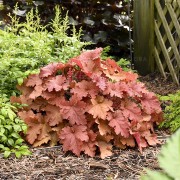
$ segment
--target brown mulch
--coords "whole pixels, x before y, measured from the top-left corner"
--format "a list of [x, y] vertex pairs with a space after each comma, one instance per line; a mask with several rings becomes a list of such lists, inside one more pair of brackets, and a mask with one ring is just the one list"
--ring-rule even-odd
[[[135, 148], [129, 148], [125, 150], [113, 149], [113, 155], [104, 159], [100, 159], [98, 156], [93, 158], [83, 155], [77, 157], [70, 153], [64, 153], [62, 150], [62, 146], [58, 146], [50, 148], [48, 147], [35, 148], [31, 148], [32, 152], [32, 156], [27, 156], [20, 159], [16, 159], [15, 157], [11, 157], [5, 160], [0, 154], [0, 179], [5, 180], [48, 180], [113, 180], [134, 180], [139, 179], [140, 175], [146, 171], [143, 169], [148, 168], [154, 170], [160, 170], [158, 165], [157, 156], [160, 151], [161, 145], [164, 144], [169, 134], [166, 130], [156, 130], [158, 137], [160, 143], [157, 146], [144, 149], [142, 154]], [[152, 91], [158, 94], [165, 95], [170, 93], [174, 93], [179, 88], [170, 81], [166, 80], [160, 77], [156, 74], [152, 74], [145, 77], [141, 77], [140, 80], [145, 83], [148, 88]]]

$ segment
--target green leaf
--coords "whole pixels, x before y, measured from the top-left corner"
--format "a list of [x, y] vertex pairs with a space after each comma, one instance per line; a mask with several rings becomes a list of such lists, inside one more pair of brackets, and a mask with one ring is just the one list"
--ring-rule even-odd
[[0, 133], [4, 134], [5, 130], [5, 128], [1, 127], [0, 129]]
[[21, 145], [24, 140], [22, 139], [17, 139], [15, 142], [16, 145]]
[[12, 130], [12, 126], [10, 125], [5, 125], [4, 127], [10, 131]]
[[11, 137], [13, 137], [17, 139], [21, 137], [20, 136], [18, 133], [14, 132], [12, 134], [11, 132]]
[[20, 152], [22, 153], [20, 154], [25, 155], [31, 155], [33, 153], [27, 149], [24, 150]]
[[5, 136], [4, 135], [1, 139], [2, 142], [7, 142], [7, 137]]
[[0, 149], [4, 149], [5, 146], [2, 144], [0, 144]]
[[15, 151], [15, 156], [18, 158], [20, 158], [22, 155], [21, 151]]
[[7, 115], [7, 110], [5, 108], [1, 108], [1, 113], [5, 118]]
[[0, 115], [0, 119], [5, 120], [5, 117], [2, 115]]
[[13, 126], [15, 132], [20, 132], [21, 130], [21, 126], [16, 124]]
[[175, 179], [180, 179], [180, 172], [178, 169], [177, 171], [177, 166], [179, 169], [180, 165], [180, 128], [167, 142], [165, 146], [163, 146], [163, 147], [160, 154], [159, 159], [158, 157], [159, 161], [160, 167], [171, 177]]
[[27, 131], [27, 125], [22, 125], [22, 127], [21, 127], [24, 133], [28, 132]]
[[27, 148], [29, 147], [24, 145], [20, 147], [19, 150], [24, 150], [29, 149]]
[[6, 158], [10, 156], [11, 152], [12, 151], [4, 151], [4, 157]]
[[9, 140], [8, 138], [8, 142], [10, 146], [13, 146], [14, 144], [14, 140], [10, 138]]
[[167, 177], [168, 176], [160, 172], [158, 172], [147, 170], [147, 175], [142, 176], [140, 179], [143, 180], [173, 180], [171, 178]]
[[23, 81], [23, 78], [18, 78], [17, 80], [19, 85], [22, 85]]

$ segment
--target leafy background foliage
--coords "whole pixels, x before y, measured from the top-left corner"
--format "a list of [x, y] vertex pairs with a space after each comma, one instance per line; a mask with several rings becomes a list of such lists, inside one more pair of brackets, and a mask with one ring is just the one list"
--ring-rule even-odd
[[178, 131], [172, 135], [172, 136], [162, 148], [161, 151], [160, 155], [158, 157], [160, 167], [163, 169], [163, 172], [152, 171], [148, 170], [147, 173], [148, 174], [143, 176], [142, 175], [141, 180], [167, 180], [176, 179], [180, 179], [180, 171], [178, 171], [178, 167], [180, 167], [180, 129]]
[[170, 128], [171, 131], [174, 132], [178, 129], [180, 128], [180, 91], [178, 91], [174, 94], [170, 94], [167, 96], [162, 96], [159, 98], [163, 101], [161, 102], [166, 102], [165, 113], [164, 112], [165, 117], [165, 121], [162, 122], [160, 126], [161, 127]]
[[[37, 1], [27, 0], [4, 0], [4, 8], [1, 12], [3, 20], [7, 22], [9, 21], [8, 17], [6, 16], [7, 12], [12, 11], [15, 5], [18, 1], [21, 10], [16, 13], [20, 16], [22, 21], [24, 16], [32, 7], [37, 7], [40, 13], [43, 20], [43, 23], [47, 24], [50, 20], [54, 18], [54, 6], [58, 4], [64, 9], [64, 15], [68, 9], [69, 13], [69, 18], [70, 24], [74, 24], [78, 30], [82, 26], [84, 36], [82, 36], [82, 41], [90, 41], [94, 43], [90, 48], [98, 47], [102, 47], [111, 46], [111, 53], [120, 56], [118, 57], [123, 57], [127, 58], [129, 55], [129, 45], [130, 41], [129, 36], [129, 19], [132, 32], [132, 13], [128, 17], [128, 4], [127, 0], [110, 0], [106, 1], [102, 0], [90, 0], [86, 1], [82, 0], [67, 0], [65, 1], [53, 0]], [[132, 2], [131, 4], [131, 11], [132, 9]]]
[[[20, 133], [26, 133], [27, 129], [27, 125], [25, 124], [23, 120], [19, 119], [16, 114], [17, 110], [17, 107], [9, 103], [9, 99], [4, 95], [1, 95], [0, 93], [0, 152], [2, 152], [4, 153], [4, 157], [8, 157], [10, 154], [15, 153], [16, 157], [20, 157], [23, 155], [29, 155], [30, 153], [27, 146], [22, 144], [24, 141], [20, 135]], [[19, 105], [18, 108], [20, 107]]]
[[[26, 14], [26, 22], [20, 22], [17, 16], [10, 16], [11, 20], [11, 26], [7, 27], [4, 31], [0, 29], [0, 92], [4, 94], [11, 95], [16, 92], [16, 83], [22, 84], [23, 78], [32, 73], [38, 72], [39, 68], [51, 62], [65, 62], [71, 57], [78, 55], [84, 46], [89, 43], [84, 43], [79, 40], [82, 31], [76, 32], [75, 28], [71, 29], [71, 37], [67, 35], [67, 31], [70, 31], [70, 27], [68, 21], [68, 16], [62, 19], [60, 10], [56, 5], [55, 18], [46, 27], [41, 25], [41, 20], [37, 11], [32, 10]], [[52, 32], [47, 32], [47, 27], [52, 28]], [[18, 8], [16, 7], [15, 11], [18, 11]]]
[[153, 129], [154, 125], [162, 122], [162, 113], [159, 102], [154, 93], [150, 92], [145, 88], [144, 84], [137, 81], [137, 74], [130, 71], [128, 72], [122, 70], [115, 61], [110, 59], [104, 60], [100, 59], [102, 48], [83, 52], [82, 54], [69, 60], [66, 64], [60, 63], [51, 63], [41, 69], [39, 74], [32, 74], [25, 79], [22, 85], [17, 88], [22, 92], [19, 97], [12, 96], [10, 101], [29, 105], [18, 112], [19, 117], [23, 119], [28, 126], [26, 141], [36, 147], [48, 143], [52, 146], [59, 142], [63, 144], [64, 151], [71, 151], [78, 156], [83, 152], [91, 157], [95, 156], [96, 149], [99, 148], [101, 159], [112, 154], [111, 150], [113, 145], [123, 149], [127, 146], [133, 147], [137, 144], [140, 150], [149, 145], [154, 145], [158, 142]]

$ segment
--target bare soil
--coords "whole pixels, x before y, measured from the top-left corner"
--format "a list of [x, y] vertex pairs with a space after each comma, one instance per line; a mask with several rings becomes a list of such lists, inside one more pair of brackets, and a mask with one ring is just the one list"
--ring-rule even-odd
[[[98, 156], [93, 158], [91, 158], [82, 154], [79, 158], [70, 153], [64, 153], [62, 150], [62, 146], [58, 146], [50, 148], [49, 147], [31, 148], [32, 154], [31, 156], [22, 157], [21, 159], [16, 159], [15, 157], [11, 157], [5, 160], [1, 154], [0, 157], [0, 179], [5, 180], [134, 180], [139, 179], [140, 175], [145, 172], [145, 167], [154, 170], [160, 170], [157, 159], [158, 154], [162, 145], [170, 135], [168, 131], [164, 130], [155, 130], [158, 135], [159, 143], [157, 146], [144, 149], [142, 155], [137, 148], [122, 150], [114, 148], [112, 156], [101, 160]], [[152, 74], [144, 77], [140, 77], [140, 80], [144, 82], [148, 88], [150, 90], [158, 94], [164, 95], [176, 92], [179, 88], [169, 80], [165, 80], [156, 74]]]

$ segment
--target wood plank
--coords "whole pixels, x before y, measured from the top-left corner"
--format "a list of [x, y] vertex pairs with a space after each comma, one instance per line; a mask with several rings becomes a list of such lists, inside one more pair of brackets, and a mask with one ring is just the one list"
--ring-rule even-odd
[[174, 68], [172, 64], [168, 53], [162, 37], [156, 22], [155, 23], [155, 32], [157, 37], [162, 50], [163, 54], [165, 58], [165, 60], [166, 62], [172, 77], [173, 81], [178, 85], [179, 85], [179, 81], [174, 70]]
[[[173, 22], [170, 22], [169, 26], [170, 32], [172, 30], [174, 26]], [[159, 17], [158, 15], [157, 24], [158, 22], [158, 26], [159, 28], [162, 23], [160, 18]], [[163, 41], [166, 42], [168, 38], [166, 32], [163, 37]], [[176, 13], [175, 11], [177, 18], [180, 14], [180, 10], [178, 7], [176, 11]], [[159, 45], [157, 45], [157, 49], [159, 54], [161, 53], [161, 47], [160, 49]], [[177, 39], [176, 42], [176, 46], [178, 46], [180, 42], [180, 39]], [[165, 13], [166, 15], [167, 11], [166, 13], [167, 9], [168, 8], [164, 8], [163, 13]], [[174, 55], [173, 54], [173, 51], [169, 52], [171, 53], [170, 56]]]
[[134, 62], [135, 68], [141, 75], [145, 75], [154, 71], [154, 56], [153, 58], [154, 50], [154, 0], [134, 0]]
[[180, 25], [178, 21], [177, 17], [170, 3], [167, 3], [166, 5], [168, 9], [169, 13], [171, 17], [176, 30], [177, 35], [178, 33], [179, 39], [180, 37]]
[[158, 0], [155, 0], [155, 3], [158, 10], [159, 15], [162, 21], [164, 27], [167, 34], [167, 36], [168, 38], [174, 53], [177, 61], [178, 66], [180, 67], [180, 56], [177, 48], [172, 35], [170, 30], [168, 26], [168, 24], [165, 17], [162, 12], [163, 11], [160, 4]]
[[179, 7], [180, 9], [180, 1], [178, 0], [177, 1]]
[[159, 54], [156, 48], [156, 46], [154, 51], [155, 55], [155, 59], [159, 70], [162, 76], [166, 79], [167, 78], [162, 64], [161, 60], [159, 56]]

